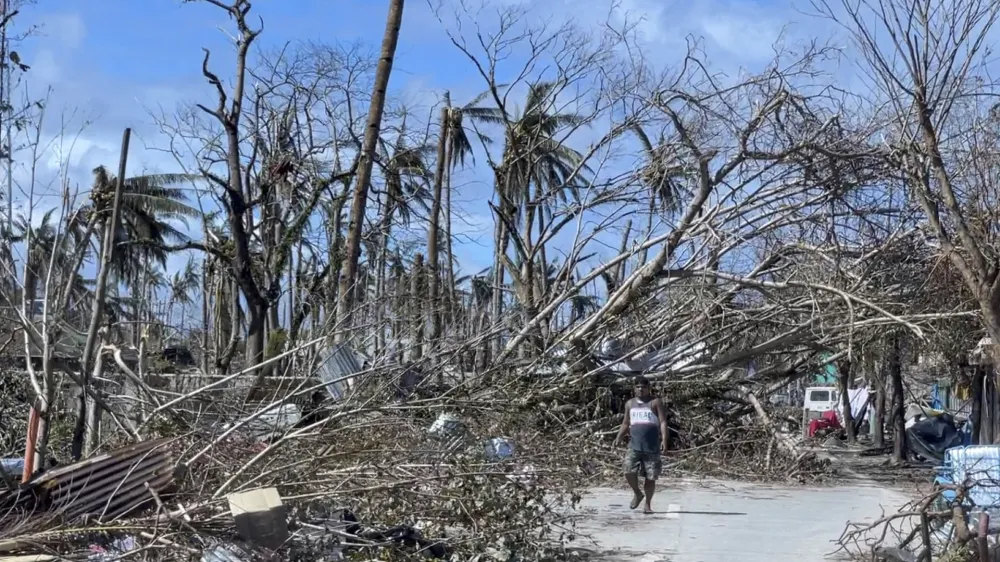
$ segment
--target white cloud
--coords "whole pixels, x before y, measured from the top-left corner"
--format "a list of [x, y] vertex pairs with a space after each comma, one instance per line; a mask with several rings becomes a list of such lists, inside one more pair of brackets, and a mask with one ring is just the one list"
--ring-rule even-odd
[[715, 44], [729, 54], [740, 58], [754, 60], [770, 60], [774, 55], [774, 46], [781, 34], [781, 25], [777, 22], [768, 18], [741, 16], [730, 12], [714, 14], [702, 20], [701, 27], [704, 32]]
[[64, 48], [75, 49], [81, 46], [86, 35], [86, 26], [81, 15], [77, 13], [56, 13], [54, 14], [47, 14], [45, 18], [43, 31], [46, 36], [59, 42]]
[[115, 158], [116, 148], [108, 141], [95, 137], [81, 137], [75, 140], [71, 139], [65, 142], [58, 142], [59, 139], [53, 139], [52, 147], [47, 153], [44, 161], [48, 170], [55, 172], [61, 171], [65, 165], [70, 168], [93, 169], [100, 165], [110, 166]]
[[42, 49], [35, 53], [26, 63], [30, 65], [31, 79], [40, 83], [48, 84], [58, 82], [62, 76], [62, 70], [52, 51], [47, 49]]

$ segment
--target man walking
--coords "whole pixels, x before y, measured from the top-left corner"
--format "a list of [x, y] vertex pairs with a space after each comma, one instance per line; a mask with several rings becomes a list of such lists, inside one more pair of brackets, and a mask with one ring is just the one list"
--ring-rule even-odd
[[[669, 435], [666, 410], [661, 400], [652, 395], [649, 381], [642, 376], [635, 381], [635, 397], [627, 402], [623, 422], [614, 443], [616, 447], [628, 433], [630, 444], [625, 457], [624, 470], [626, 478], [634, 493], [634, 497], [629, 508], [634, 509], [645, 499], [643, 513], [652, 513], [651, 502], [655, 489], [655, 483], [662, 469], [661, 454], [667, 452]], [[644, 486], [640, 489], [638, 482], [640, 475], [644, 478]]]

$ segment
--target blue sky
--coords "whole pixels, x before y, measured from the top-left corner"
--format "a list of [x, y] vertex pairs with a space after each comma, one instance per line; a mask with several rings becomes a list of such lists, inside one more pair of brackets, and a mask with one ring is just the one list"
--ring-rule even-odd
[[[200, 3], [183, 3], [179, 0], [102, 0], [94, 3], [77, 0], [38, 0], [37, 4], [23, 7], [20, 25], [41, 24], [40, 33], [21, 48], [21, 59], [32, 67], [27, 76], [32, 92], [39, 93], [51, 85], [53, 92], [44, 129], [53, 136], [63, 129], [76, 132], [86, 120], [68, 160], [68, 176], [84, 187], [90, 182], [90, 170], [98, 165], [116, 166], [122, 127], [134, 128], [129, 173], [176, 170], [172, 158], [155, 149], [166, 146], [146, 110], [158, 106], [168, 111], [179, 103], [212, 100], [213, 92], [199, 73], [203, 47], [213, 51], [213, 69], [225, 77], [232, 58], [227, 39], [219, 29], [231, 29], [228, 19], [219, 9]], [[832, 29], [796, 12], [794, 5], [781, 0], [752, 1], [748, 0], [622, 0], [613, 7], [615, 21], [644, 19], [638, 27], [646, 54], [665, 68], [676, 63], [688, 36], [702, 38], [713, 66], [735, 73], [741, 66], [756, 70], [772, 57], [771, 45], [784, 33], [792, 39], [828, 34]], [[391, 94], [424, 115], [447, 88], [455, 101], [459, 104], [484, 88], [467, 59], [452, 46], [426, 0], [408, 0], [390, 88]], [[383, 31], [387, 1], [257, 0], [252, 11], [264, 19], [264, 31], [257, 46], [272, 49], [290, 41], [363, 42], [377, 51]], [[492, 222], [485, 202], [490, 196], [490, 180], [482, 166], [455, 179], [462, 191], [455, 196], [463, 216], [455, 225], [465, 236], [456, 252], [467, 274], [490, 264]], [[559, 21], [571, 18], [581, 26], [599, 28], [612, 8], [607, 0], [537, 0], [531, 3], [534, 17]], [[53, 155], [46, 159], [50, 179], [55, 176], [60, 158]], [[508, 0], [480, 0], [488, 9], [512, 3]], [[42, 197], [35, 198], [40, 207], [53, 204]], [[441, 11], [447, 18], [454, 11], [446, 5]], [[62, 125], [72, 115], [72, 126]], [[187, 260], [180, 256], [174, 266]]]

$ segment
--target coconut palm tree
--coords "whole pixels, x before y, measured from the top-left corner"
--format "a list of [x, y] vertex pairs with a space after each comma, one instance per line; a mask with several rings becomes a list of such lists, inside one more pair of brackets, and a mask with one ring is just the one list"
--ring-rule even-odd
[[[79, 274], [79, 263], [75, 260], [78, 248], [82, 253], [78, 256], [82, 259], [86, 251], [85, 233], [80, 222], [72, 220], [66, 221], [65, 232], [60, 232], [53, 220], [54, 209], [43, 214], [37, 226], [32, 226], [27, 216], [18, 216], [14, 222], [14, 231], [11, 237], [11, 243], [28, 243], [24, 274], [24, 285], [21, 296], [24, 302], [30, 305], [38, 298], [38, 290], [41, 283], [50, 282], [67, 290], [56, 292], [67, 296], [65, 300], [70, 309], [67, 313], [67, 319], [71, 321], [77, 306], [89, 296], [89, 290]], [[36, 311], [34, 306], [28, 306], [30, 316]], [[50, 263], [54, 269], [49, 276]]]
[[[582, 165], [582, 155], [556, 138], [560, 131], [583, 124], [584, 118], [576, 113], [554, 113], [559, 82], [539, 82], [529, 86], [523, 108], [510, 115], [504, 108], [478, 108], [465, 110], [464, 114], [475, 121], [502, 125], [505, 131], [504, 150], [497, 172], [497, 189], [502, 202], [518, 207], [538, 197], [530, 190], [533, 185], [544, 196], [555, 196], [563, 200], [576, 194], [580, 181], [570, 181], [578, 167], [585, 172], [590, 170]], [[523, 210], [527, 214], [533, 211], [534, 206], [525, 206]]]
[[[172, 223], [186, 225], [187, 219], [201, 216], [200, 212], [187, 204], [187, 198], [183, 189], [170, 186], [195, 180], [195, 176], [187, 174], [151, 174], [131, 177], [124, 179], [121, 203], [120, 224], [115, 234], [116, 240], [127, 240], [133, 243], [116, 246], [111, 265], [111, 273], [128, 287], [133, 299], [133, 317], [140, 319], [149, 316], [148, 301], [144, 298], [151, 286], [147, 277], [156, 267], [165, 268], [169, 253], [165, 247], [166, 243], [187, 241], [188, 237]], [[89, 205], [85, 210], [89, 216], [88, 229], [97, 233], [98, 244], [102, 243], [108, 231], [106, 221], [110, 219], [117, 178], [102, 165], [93, 170], [94, 178]], [[138, 344], [139, 330], [134, 331], [134, 344]]]
[[185, 329], [186, 306], [193, 302], [192, 295], [200, 283], [200, 273], [192, 258], [188, 260], [184, 268], [174, 273], [168, 282], [169, 296], [167, 315], [167, 324], [172, 326], [172, 313], [175, 304], [180, 304], [181, 308], [180, 317], [180, 332], [183, 336]]
[[[188, 219], [202, 216], [198, 210], [187, 204], [187, 198], [183, 189], [169, 186], [196, 180], [196, 176], [185, 174], [153, 174], [130, 177], [124, 180], [121, 204], [121, 224], [115, 236], [119, 240], [141, 241], [146, 243], [117, 246], [111, 269], [118, 279], [127, 283], [136, 281], [136, 273], [149, 262], [165, 267], [169, 252], [162, 247], [165, 243], [187, 241], [188, 237], [173, 224], [178, 222], [186, 226]], [[104, 221], [109, 219], [117, 178], [102, 165], [94, 169], [94, 181], [91, 192], [90, 213], [104, 226]], [[97, 228], [98, 239], [103, 240], [105, 228]]]
[[[631, 128], [643, 147], [645, 161], [639, 175], [639, 179], [647, 191], [648, 203], [648, 212], [647, 235], [651, 235], [655, 216], [659, 213], [674, 213], [678, 211], [685, 200], [690, 194], [681, 181], [689, 171], [681, 159], [677, 145], [668, 142], [661, 133], [655, 145], [640, 125], [635, 124]], [[640, 255], [640, 263], [646, 263], [649, 249], [644, 249]]]
[[[550, 208], [548, 203], [552, 198], [565, 200], [569, 197], [576, 197], [582, 174], [589, 172], [580, 153], [562, 143], [557, 137], [561, 131], [581, 125], [585, 119], [577, 114], [556, 112], [556, 98], [561, 82], [537, 82], [529, 86], [523, 107], [512, 113], [504, 107], [469, 109], [464, 114], [474, 121], [502, 126], [504, 130], [504, 147], [500, 163], [494, 166], [495, 190], [499, 201], [498, 210], [505, 220], [497, 221], [495, 233], [496, 259], [494, 266], [495, 287], [504, 286], [504, 260], [511, 235], [505, 223], [523, 223], [528, 235], [537, 220], [538, 233], [544, 232], [546, 216]], [[495, 291], [493, 298], [494, 317], [499, 318], [503, 306], [502, 291]], [[542, 264], [547, 264], [544, 248], [538, 253]], [[529, 315], [533, 307], [527, 302], [525, 310]]]
[[361, 252], [365, 213], [370, 186], [372, 167], [385, 104], [385, 98], [401, 27], [404, 4], [404, 0], [390, 0], [380, 57], [375, 73], [373, 90], [362, 148], [358, 155], [363, 155], [357, 174], [352, 200], [350, 219], [345, 245], [345, 262], [339, 285], [337, 319], [350, 329], [354, 303], [354, 295], [351, 289], [359, 278], [359, 260]]
[[29, 321], [34, 315], [35, 304], [39, 283], [45, 280], [49, 265], [49, 259], [57, 242], [58, 233], [56, 227], [52, 222], [53, 208], [43, 215], [37, 227], [33, 227], [27, 218], [22, 216], [17, 219], [15, 223], [17, 233], [12, 236], [12, 242], [17, 243], [28, 242], [24, 270], [22, 294], [22, 301], [26, 306]]
[[[453, 301], [455, 288], [459, 284], [455, 278], [454, 252], [452, 246], [452, 205], [451, 201], [452, 185], [451, 181], [453, 173], [456, 169], [465, 167], [467, 157], [475, 164], [475, 156], [469, 130], [465, 124], [465, 116], [470, 115], [470, 121], [475, 121], [475, 116], [489, 109], [479, 105], [491, 94], [488, 90], [481, 93], [462, 107], [451, 106], [451, 97], [446, 91], [445, 100], [447, 118], [442, 133], [445, 143], [445, 167], [443, 197], [443, 208], [445, 217], [444, 232], [445, 246], [448, 262], [448, 281]], [[493, 140], [488, 136], [473, 128], [472, 132], [484, 146], [493, 145]], [[502, 84], [497, 88], [504, 88], [507, 86]]]
[[[431, 317], [431, 342], [437, 342], [442, 334], [442, 310], [440, 294], [441, 275], [439, 253], [440, 216], [443, 202], [445, 217], [445, 247], [448, 260], [448, 272], [449, 300], [454, 302], [456, 285], [451, 235], [451, 173], [458, 164], [464, 165], [465, 157], [474, 155], [467, 131], [462, 124], [464, 112], [478, 110], [477, 104], [488, 95], [488, 91], [481, 94], [466, 106], [459, 108], [452, 107], [450, 93], [446, 91], [444, 97], [444, 106], [441, 111], [440, 126], [437, 150], [437, 164], [429, 223], [428, 234], [429, 306]], [[490, 142], [487, 136], [479, 135], [484, 142]]]
[[384, 295], [386, 283], [386, 269], [392, 230], [396, 219], [404, 226], [409, 226], [416, 210], [429, 211], [430, 185], [432, 174], [427, 162], [428, 156], [435, 148], [428, 144], [410, 146], [407, 140], [406, 120], [404, 116], [395, 140], [390, 147], [383, 137], [379, 139], [379, 161], [384, 181], [383, 190], [372, 188], [372, 193], [381, 196], [383, 201], [381, 213], [379, 245], [376, 252], [375, 283], [376, 303], [377, 349], [382, 349], [385, 331], [382, 324], [384, 305], [381, 300]]

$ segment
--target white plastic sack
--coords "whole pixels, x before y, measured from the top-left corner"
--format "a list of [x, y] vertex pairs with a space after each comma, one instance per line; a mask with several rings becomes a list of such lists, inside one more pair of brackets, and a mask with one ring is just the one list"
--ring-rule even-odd
[[429, 429], [430, 434], [437, 437], [443, 438], [455, 436], [464, 431], [464, 425], [458, 416], [449, 412], [442, 412], [439, 416], [433, 423]]
[[494, 461], [498, 461], [507, 459], [513, 456], [515, 451], [515, 447], [514, 442], [506, 438], [496, 437], [489, 440], [486, 445], [486, 455], [489, 460]]

